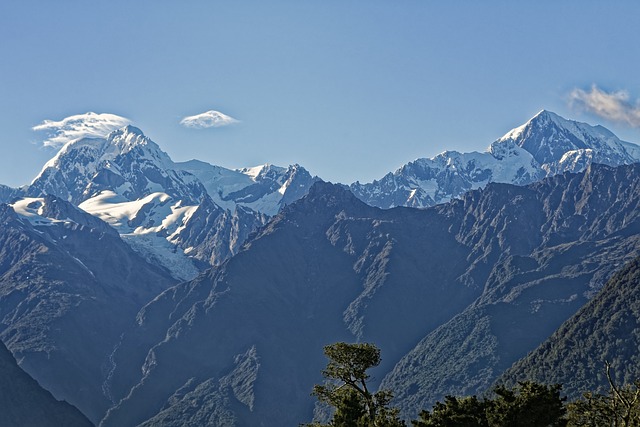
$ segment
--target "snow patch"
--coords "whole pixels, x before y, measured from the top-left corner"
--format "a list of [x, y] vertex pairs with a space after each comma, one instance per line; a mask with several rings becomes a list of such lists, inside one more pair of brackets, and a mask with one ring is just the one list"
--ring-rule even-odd
[[199, 271], [188, 256], [186, 256], [183, 250], [167, 241], [167, 239], [154, 233], [133, 233], [129, 234], [121, 234], [121, 238], [128, 243], [131, 248], [149, 261], [158, 265], [165, 267], [176, 279], [184, 281], [190, 280], [196, 277], [199, 273]]
[[166, 193], [159, 192], [153, 193], [139, 200], [129, 201], [113, 191], [104, 191], [96, 196], [87, 200], [79, 205], [80, 208], [106, 222], [116, 229], [122, 238], [137, 252], [150, 261], [158, 263], [168, 269], [175, 278], [182, 280], [187, 280], [195, 277], [199, 272], [184, 251], [170, 242], [184, 227], [197, 208], [192, 205], [183, 206], [181, 201], [176, 202]]
[[27, 219], [33, 226], [51, 225], [54, 223], [59, 223], [64, 221], [55, 220], [42, 215], [44, 204], [45, 203], [44, 198], [23, 198], [9, 205], [21, 217]]

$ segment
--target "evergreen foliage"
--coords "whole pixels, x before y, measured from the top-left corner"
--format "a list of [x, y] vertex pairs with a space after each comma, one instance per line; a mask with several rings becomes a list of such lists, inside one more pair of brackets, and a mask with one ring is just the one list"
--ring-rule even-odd
[[515, 389], [510, 389], [504, 386], [499, 386], [494, 389], [495, 397], [480, 400], [475, 396], [462, 398], [447, 396], [444, 403], [437, 402], [434, 406], [432, 411], [421, 411], [419, 420], [412, 421], [413, 427], [563, 427], [567, 425], [566, 410], [563, 403], [565, 399], [560, 396], [561, 385], [546, 386], [530, 382], [521, 382]]
[[640, 379], [633, 386], [629, 385], [620, 387], [615, 384], [610, 374], [611, 366], [607, 361], [606, 368], [607, 378], [610, 385], [610, 392], [606, 395], [589, 392], [584, 393], [583, 398], [569, 404], [569, 415], [570, 427], [596, 427], [603, 426], [626, 427], [640, 427]]
[[424, 410], [420, 413], [420, 419], [412, 421], [413, 427], [489, 427], [486, 414], [487, 404], [487, 400], [481, 400], [474, 396], [461, 398], [452, 396], [445, 396], [445, 403], [437, 402], [434, 406], [432, 412]]
[[561, 385], [557, 384], [550, 386], [543, 385], [531, 382], [521, 382], [516, 389], [509, 389], [503, 386], [498, 386], [494, 391], [497, 396], [490, 404], [487, 413], [488, 422], [490, 427], [508, 427], [512, 426], [525, 427], [537, 427], [541, 426], [562, 427], [568, 425], [565, 417], [566, 409], [563, 403], [565, 399], [560, 396]]
[[328, 380], [325, 384], [314, 386], [313, 393], [322, 402], [329, 404], [335, 408], [335, 412], [329, 424], [312, 424], [309, 426], [354, 427], [401, 427], [406, 424], [398, 418], [398, 409], [388, 408], [392, 395], [388, 390], [370, 391], [367, 381], [370, 377], [367, 370], [380, 364], [380, 351], [375, 345], [367, 343], [353, 344], [340, 342], [331, 345], [325, 346], [324, 351], [329, 360], [327, 367], [323, 371], [323, 376]]

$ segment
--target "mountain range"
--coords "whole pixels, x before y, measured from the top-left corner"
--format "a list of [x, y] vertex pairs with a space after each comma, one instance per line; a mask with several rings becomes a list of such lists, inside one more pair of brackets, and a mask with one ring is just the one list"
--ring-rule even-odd
[[[132, 126], [127, 126], [101, 138], [85, 138], [69, 142], [48, 162], [30, 185], [18, 189], [0, 188], [0, 200], [9, 201], [22, 195], [29, 197], [57, 196], [102, 219], [116, 229], [124, 240], [150, 262], [164, 266], [178, 280], [191, 279], [209, 266], [218, 265], [238, 251], [251, 233], [263, 225], [284, 206], [304, 196], [312, 184], [320, 179], [297, 164], [284, 168], [271, 165], [232, 170], [197, 160], [176, 163], [140, 130]], [[563, 172], [577, 172], [594, 162], [615, 166], [640, 161], [640, 147], [621, 140], [604, 128], [564, 119], [551, 112], [542, 111], [526, 123], [493, 142], [484, 153], [445, 152], [431, 159], [418, 159], [369, 184], [352, 183], [348, 189], [368, 205], [386, 208], [397, 206], [426, 207], [451, 200], [472, 189], [481, 188], [492, 181], [523, 185]]]
[[[385, 356], [376, 374], [383, 387], [396, 391], [396, 405], [410, 418], [445, 394], [480, 393], [490, 386], [500, 373], [537, 346], [587, 301], [623, 263], [640, 255], [640, 193], [640, 164], [624, 167], [592, 166], [582, 174], [566, 174], [524, 187], [496, 183], [466, 194], [462, 199], [424, 210], [401, 208], [381, 210], [365, 205], [339, 186], [317, 183], [306, 197], [282, 210], [241, 252], [206, 275], [169, 289], [140, 311], [139, 326], [120, 346], [112, 390], [123, 399], [109, 411], [101, 425], [174, 425], [207, 423], [230, 425], [292, 425], [311, 418], [314, 405], [308, 391], [321, 380], [322, 346], [338, 340], [377, 342]], [[148, 352], [137, 368], [128, 367], [130, 353], [140, 350], [143, 342]]]
[[638, 146], [621, 140], [603, 126], [594, 126], [565, 119], [552, 112], [543, 110], [523, 125], [512, 130], [492, 143], [485, 152], [460, 153], [453, 151], [447, 151], [433, 158], [418, 159], [403, 166], [379, 180], [366, 184], [355, 183], [348, 186], [356, 196], [370, 205], [385, 208], [397, 206], [428, 207], [461, 196], [464, 192], [485, 186], [490, 182], [498, 182], [525, 185], [556, 174], [582, 171], [588, 164], [597, 163], [614, 166], [640, 161], [640, 151]]
[[[512, 381], [536, 370], [526, 357], [591, 300], [595, 302], [608, 278], [640, 254], [640, 147], [618, 139], [606, 129], [568, 120], [544, 110], [490, 145], [485, 153], [445, 152], [431, 159], [418, 159], [370, 184], [329, 185], [297, 164], [285, 168], [271, 165], [232, 170], [200, 161], [175, 162], [140, 130], [130, 125], [102, 137], [67, 142], [27, 187], [0, 187], [0, 292], [0, 337], [24, 369], [55, 396], [77, 406], [91, 421], [105, 426], [152, 425], [295, 425], [313, 418], [312, 385], [322, 380], [322, 346], [337, 341], [372, 341], [381, 347], [384, 361], [377, 369], [375, 383], [394, 390], [394, 403], [408, 419], [447, 394], [481, 393], [497, 381]], [[626, 377], [640, 374], [631, 368]]]

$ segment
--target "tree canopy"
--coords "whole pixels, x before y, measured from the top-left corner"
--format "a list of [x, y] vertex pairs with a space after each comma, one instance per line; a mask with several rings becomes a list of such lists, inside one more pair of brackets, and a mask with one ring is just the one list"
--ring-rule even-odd
[[561, 385], [546, 386], [530, 382], [521, 382], [515, 389], [509, 389], [503, 386], [499, 386], [494, 389], [494, 398], [479, 399], [475, 396], [462, 398], [447, 396], [444, 403], [437, 402], [434, 406], [432, 411], [421, 411], [420, 419], [412, 422], [415, 427], [563, 427], [567, 425], [566, 410], [563, 403], [565, 399], [560, 396]]
[[[329, 361], [322, 373], [327, 380], [324, 384], [314, 386], [313, 393], [322, 402], [329, 404], [335, 408], [332, 420], [326, 426], [355, 427], [400, 427], [406, 425], [398, 417], [398, 410], [389, 408], [389, 403], [392, 397], [391, 391], [383, 390], [372, 392], [368, 383], [370, 376], [367, 372], [370, 368], [378, 366], [381, 360], [380, 351], [375, 345], [367, 343], [360, 343], [352, 344], [341, 342], [323, 347]], [[322, 424], [311, 424], [317, 426], [322, 426]]]

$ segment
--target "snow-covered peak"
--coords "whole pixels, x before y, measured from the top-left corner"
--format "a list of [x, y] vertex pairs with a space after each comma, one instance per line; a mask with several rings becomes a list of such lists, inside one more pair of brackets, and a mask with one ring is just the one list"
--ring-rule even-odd
[[209, 195], [216, 204], [233, 212], [239, 205], [267, 215], [275, 215], [281, 207], [303, 196], [309, 188], [318, 178], [314, 178], [303, 168], [296, 164], [286, 168], [269, 164], [233, 170], [195, 160], [177, 163], [177, 167], [195, 176], [205, 187]]
[[136, 150], [137, 161], [143, 159], [153, 162], [163, 169], [174, 169], [174, 163], [166, 153], [160, 149], [158, 145], [147, 137], [144, 134], [140, 129], [130, 125], [114, 131], [107, 136], [107, 141], [105, 153], [103, 160], [113, 160], [118, 156], [126, 154]]
[[174, 277], [185, 280], [193, 277], [198, 271], [190, 257], [196, 257], [201, 262], [219, 263], [239, 249], [246, 238], [256, 227], [266, 222], [267, 215], [275, 215], [283, 206], [305, 195], [314, 180], [305, 170], [297, 165], [285, 168], [268, 164], [242, 170], [232, 170], [197, 160], [176, 163], [138, 128], [128, 125], [115, 130], [103, 137], [75, 139], [66, 143], [46, 165], [26, 191], [34, 200], [18, 205], [18, 210], [28, 217], [47, 222], [46, 218], [38, 215], [39, 199], [48, 194], [52, 194], [79, 207], [119, 234], [132, 248], [149, 260], [169, 269]]
[[600, 153], [600, 158], [609, 159], [609, 163], [614, 164], [628, 163], [634, 160], [633, 156], [626, 150], [623, 142], [607, 129], [601, 126], [594, 126], [584, 123], [566, 119], [550, 111], [542, 110], [523, 125], [513, 129], [493, 143], [488, 151], [493, 151], [493, 146], [499, 146], [511, 142], [531, 153], [540, 165], [560, 162], [565, 153], [576, 150], [593, 149]]
[[432, 158], [422, 158], [406, 164], [394, 172], [368, 184], [353, 183], [350, 188], [361, 200], [378, 207], [387, 208], [401, 205], [422, 207], [447, 201], [471, 189], [482, 187], [490, 182], [501, 182], [521, 185], [536, 181], [546, 176], [566, 172], [578, 172], [593, 162], [614, 165], [619, 165], [640, 161], [640, 149], [637, 145], [622, 141], [606, 128], [565, 119], [550, 111], [542, 110], [524, 124], [511, 130], [491, 144], [484, 153], [461, 153], [453, 151], [446, 151]]
[[236, 170], [239, 172], [250, 177], [254, 181], [258, 181], [265, 178], [270, 177], [274, 177], [281, 174], [287, 170], [286, 168], [273, 165], [267, 163], [265, 164], [253, 167], [238, 169]]
[[108, 134], [106, 139], [110, 141], [112, 144], [120, 149], [122, 153], [129, 151], [136, 146], [143, 146], [149, 144], [150, 142], [155, 145], [144, 134], [140, 129], [131, 125], [126, 126], [118, 129]]
[[206, 191], [192, 174], [177, 170], [174, 163], [165, 152], [138, 128], [128, 125], [109, 133], [105, 138], [84, 138], [71, 141], [64, 145], [54, 157], [46, 164], [41, 172], [34, 180], [28, 190], [29, 196], [40, 196], [46, 194], [52, 194], [77, 204], [105, 190], [111, 190], [133, 201], [153, 193], [161, 192], [169, 194], [177, 200], [183, 200], [191, 204], [196, 203]]
[[122, 127], [130, 123], [129, 119], [114, 114], [89, 112], [87, 113], [70, 116], [58, 121], [54, 120], [45, 120], [31, 129], [37, 132], [42, 132], [46, 134], [46, 138], [43, 142], [43, 146], [60, 148], [70, 141], [86, 138], [104, 138], [112, 131]]
[[32, 185], [41, 178], [47, 169], [74, 168], [80, 168], [89, 173], [94, 172], [96, 165], [114, 160], [118, 156], [126, 154], [137, 149], [145, 157], [156, 161], [165, 168], [173, 168], [173, 163], [166, 153], [161, 150], [158, 145], [145, 136], [141, 130], [130, 125], [110, 132], [105, 138], [82, 138], [69, 141], [46, 163], [38, 176], [32, 181]]

